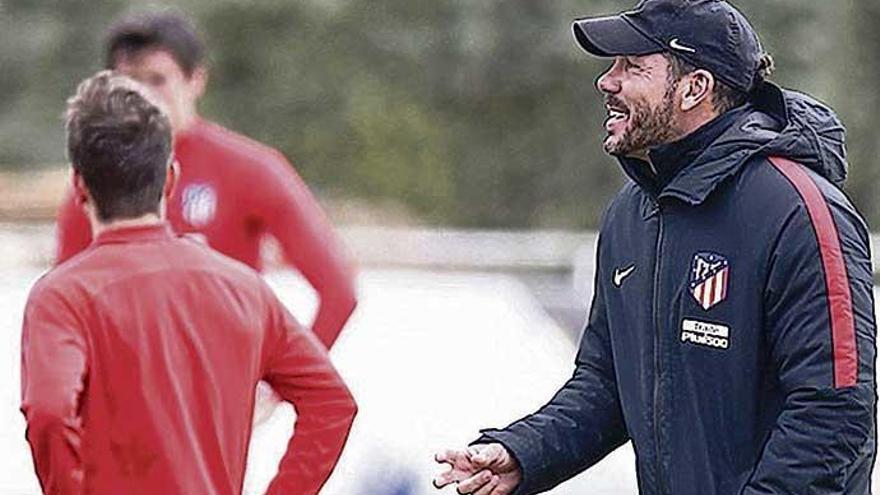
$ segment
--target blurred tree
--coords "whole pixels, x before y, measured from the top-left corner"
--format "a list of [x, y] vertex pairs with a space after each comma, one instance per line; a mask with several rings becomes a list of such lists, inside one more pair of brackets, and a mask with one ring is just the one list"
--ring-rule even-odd
[[832, 76], [838, 83], [843, 101], [839, 109], [845, 117], [849, 132], [849, 146], [851, 162], [851, 178], [848, 189], [859, 207], [871, 222], [874, 229], [880, 228], [880, 162], [880, 93], [875, 82], [880, 80], [880, 62], [876, 59], [880, 49], [880, 37], [876, 28], [880, 23], [880, 2], [851, 1], [848, 10], [850, 27], [841, 33], [847, 33], [834, 58], [838, 62], [833, 66]]
[[[204, 115], [285, 151], [311, 184], [327, 195], [403, 204], [426, 223], [481, 227], [592, 227], [623, 178], [616, 164], [601, 152], [603, 110], [593, 82], [607, 63], [581, 54], [570, 38], [570, 22], [575, 17], [619, 10], [636, 0], [560, 0], [552, 3], [527, 0], [385, 0], [376, 3], [347, 0], [260, 0], [186, 0], [175, 4], [193, 16], [210, 44], [211, 81], [202, 108]], [[777, 81], [811, 93], [835, 107], [849, 127], [852, 168], [848, 191], [874, 224], [880, 222], [880, 201], [876, 193], [880, 178], [877, 81], [880, 65], [874, 54], [880, 50], [880, 3], [855, 0], [742, 0], [734, 2], [752, 19], [778, 63]], [[36, 3], [23, 0], [0, 0], [0, 62], [4, 69], [0, 74], [0, 167], [58, 163], [64, 160], [60, 112], [78, 80], [102, 66], [100, 39], [111, 19], [123, 11], [148, 8], [137, 2], [121, 0], [59, 0]]]

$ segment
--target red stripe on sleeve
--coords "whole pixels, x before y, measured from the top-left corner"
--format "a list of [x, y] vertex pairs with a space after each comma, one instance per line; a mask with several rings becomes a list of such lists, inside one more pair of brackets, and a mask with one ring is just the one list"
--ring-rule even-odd
[[805, 203], [818, 240], [818, 244], [825, 274], [826, 288], [831, 321], [835, 388], [854, 386], [857, 382], [858, 370], [857, 348], [850, 287], [837, 229], [826, 201], [816, 185], [800, 165], [789, 160], [771, 156], [770, 161], [794, 186]]

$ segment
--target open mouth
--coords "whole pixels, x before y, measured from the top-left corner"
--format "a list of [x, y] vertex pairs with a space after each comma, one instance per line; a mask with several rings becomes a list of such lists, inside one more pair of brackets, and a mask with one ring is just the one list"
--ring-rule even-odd
[[606, 110], [608, 117], [606, 121], [606, 129], [611, 130], [611, 128], [620, 123], [624, 122], [628, 119], [630, 114], [628, 108], [624, 105], [617, 102], [606, 102]]

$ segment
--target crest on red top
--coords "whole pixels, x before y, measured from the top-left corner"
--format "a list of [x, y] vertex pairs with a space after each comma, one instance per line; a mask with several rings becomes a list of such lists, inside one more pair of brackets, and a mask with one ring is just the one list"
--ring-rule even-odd
[[217, 205], [217, 195], [215, 190], [210, 184], [204, 184], [198, 183], [187, 186], [182, 195], [182, 211], [184, 219], [191, 225], [195, 227], [203, 227], [212, 221], [216, 213]]

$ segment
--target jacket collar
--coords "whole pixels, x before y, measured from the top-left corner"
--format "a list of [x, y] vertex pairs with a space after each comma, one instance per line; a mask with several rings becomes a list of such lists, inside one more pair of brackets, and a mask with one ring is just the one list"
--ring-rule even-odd
[[653, 169], [646, 161], [622, 156], [619, 160], [625, 172], [648, 194], [656, 200], [665, 197], [673, 197], [694, 205], [703, 202], [711, 191], [722, 181], [738, 170], [741, 159], [713, 159], [708, 152], [721, 137], [751, 111], [750, 105], [744, 105], [724, 113], [680, 140], [659, 146], [650, 150], [649, 155]]
[[101, 232], [94, 241], [96, 245], [140, 242], [149, 242], [169, 239], [175, 237], [169, 224], [164, 221], [160, 223], [139, 226], [114, 228]]

